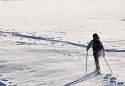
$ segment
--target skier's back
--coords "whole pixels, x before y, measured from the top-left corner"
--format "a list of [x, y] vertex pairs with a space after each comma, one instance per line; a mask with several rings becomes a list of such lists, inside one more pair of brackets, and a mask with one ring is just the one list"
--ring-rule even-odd
[[88, 51], [92, 46], [93, 50], [93, 54], [95, 61], [96, 66], [96, 70], [98, 74], [102, 74], [101, 73], [99, 62], [99, 58], [102, 54], [104, 58], [105, 54], [104, 48], [102, 42], [101, 42], [99, 37], [97, 33], [94, 33], [93, 36], [93, 40], [91, 40], [86, 49]]

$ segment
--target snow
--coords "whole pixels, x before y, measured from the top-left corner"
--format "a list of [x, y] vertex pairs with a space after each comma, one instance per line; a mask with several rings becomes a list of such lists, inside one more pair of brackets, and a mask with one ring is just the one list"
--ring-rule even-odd
[[[125, 83], [125, 73], [124, 75], [125, 66], [124, 61], [125, 63], [125, 44], [124, 46], [125, 41], [124, 36], [125, 28], [125, 1], [123, 0], [0, 0], [0, 39], [1, 37], [0, 44], [1, 44], [0, 51], [0, 86], [125, 86], [124, 81]], [[87, 67], [88, 67], [87, 71], [87, 75], [85, 75], [86, 67], [86, 47], [88, 43], [92, 38], [92, 33], [98, 33], [105, 48], [106, 52], [106, 59], [113, 73], [109, 69], [105, 61], [101, 56], [100, 60], [101, 70], [103, 75], [94, 75], [95, 66], [93, 57], [92, 50], [89, 50], [89, 53]]]

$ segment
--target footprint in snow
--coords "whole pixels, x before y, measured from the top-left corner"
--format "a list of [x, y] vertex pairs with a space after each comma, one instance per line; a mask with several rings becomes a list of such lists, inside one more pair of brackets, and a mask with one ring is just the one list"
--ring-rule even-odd
[[1, 81], [9, 81], [6, 79], [1, 79]]
[[111, 74], [106, 74], [105, 76], [104, 74], [103, 80], [105, 83], [110, 85], [111, 86], [123, 86], [124, 84], [124, 82], [118, 82], [117, 77], [116, 77]]
[[[18, 86], [14, 84], [13, 83], [6, 79], [2, 78], [1, 80], [0, 78], [0, 86]], [[1, 74], [0, 76], [2, 76]]]

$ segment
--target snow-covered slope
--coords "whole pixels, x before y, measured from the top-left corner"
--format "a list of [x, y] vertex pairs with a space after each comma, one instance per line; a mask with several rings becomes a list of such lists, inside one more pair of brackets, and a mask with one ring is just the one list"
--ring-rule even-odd
[[[1, 44], [0, 51], [0, 86], [90, 86], [124, 86], [125, 78], [124, 69], [125, 71], [125, 63], [124, 65], [125, 60], [124, 55], [125, 57], [125, 44], [124, 46], [125, 41], [124, 36], [125, 28], [125, 5], [124, 7], [125, 1], [123, 0], [0, 0], [0, 39], [1, 37], [0, 44]], [[103, 75], [97, 75], [93, 72], [95, 68], [94, 61], [92, 53], [92, 50], [89, 50], [88, 62], [87, 65], [88, 69], [87, 71], [87, 75], [85, 75], [86, 67], [86, 53], [87, 53], [85, 48], [88, 43], [92, 38], [92, 33], [98, 33], [102, 41], [106, 51], [106, 60], [111, 68], [113, 72], [112, 74], [108, 67], [108, 66], [103, 58], [100, 58], [101, 72], [102, 70]]]

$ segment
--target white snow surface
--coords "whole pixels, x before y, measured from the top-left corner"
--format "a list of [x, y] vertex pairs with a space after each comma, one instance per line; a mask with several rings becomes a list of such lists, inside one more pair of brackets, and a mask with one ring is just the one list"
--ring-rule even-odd
[[[125, 21], [125, 0], [0, 0], [0, 61], [0, 86], [125, 86], [124, 81], [125, 83]], [[86, 47], [88, 43], [92, 38], [92, 33], [98, 33], [104, 46], [106, 53], [105, 58], [109, 65], [109, 66], [113, 72], [110, 71], [103, 57], [100, 57], [100, 61], [101, 69], [103, 75], [98, 75], [94, 76], [93, 71], [95, 70], [94, 59], [90, 48], [87, 65], [87, 75], [85, 75], [86, 67]], [[115, 83], [110, 83], [110, 80], [113, 76], [117, 79]], [[104, 77], [109, 74], [113, 74], [105, 82]], [[119, 84], [120, 81], [123, 84]]]

